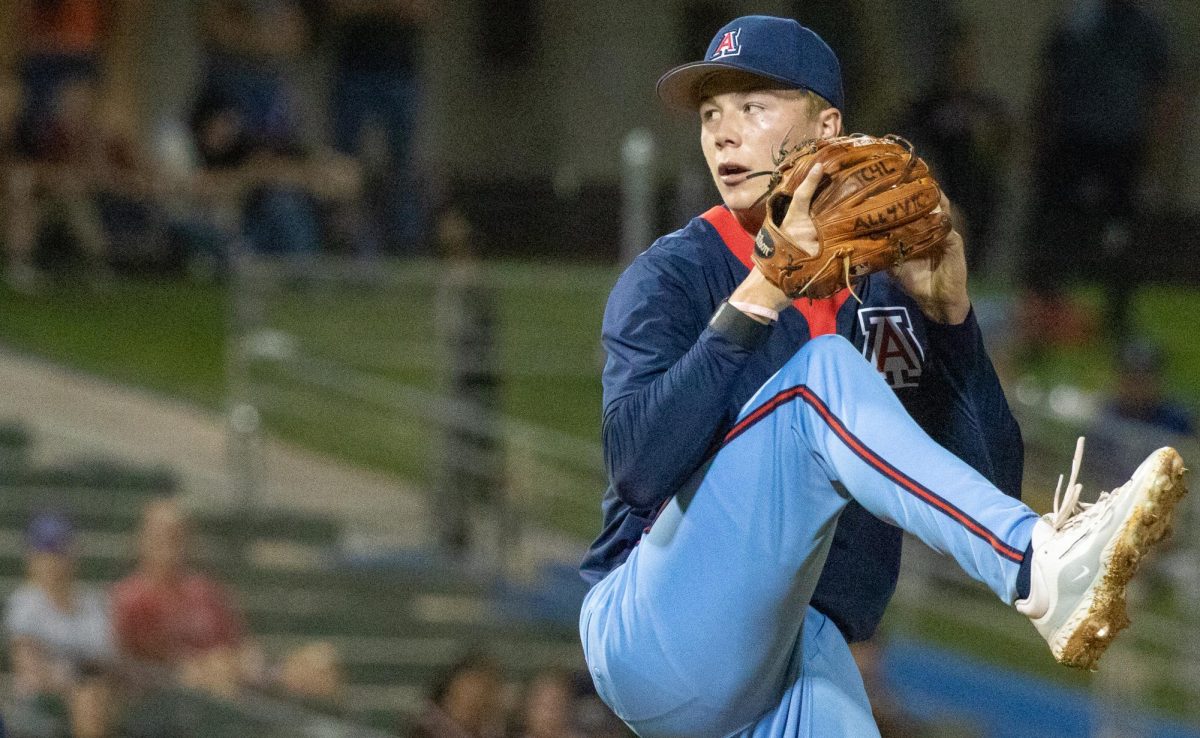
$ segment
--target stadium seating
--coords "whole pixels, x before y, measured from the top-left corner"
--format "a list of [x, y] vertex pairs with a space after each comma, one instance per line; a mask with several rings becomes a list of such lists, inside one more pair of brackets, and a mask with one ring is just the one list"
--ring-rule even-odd
[[[355, 566], [341, 553], [342, 529], [338, 521], [317, 515], [284, 511], [199, 510], [194, 513], [196, 564], [230, 586], [247, 618], [250, 630], [272, 658], [303, 643], [319, 640], [331, 642], [341, 655], [348, 683], [347, 700], [339, 716], [388, 731], [400, 730], [416, 716], [432, 679], [469, 648], [482, 648], [499, 659], [511, 681], [523, 680], [544, 667], [574, 668], [583, 665], [573, 619], [538, 620], [535, 608], [513, 607], [514, 590], [452, 566], [434, 563]], [[105, 459], [38, 464], [30, 462], [33, 439], [17, 424], [0, 424], [0, 595], [6, 596], [20, 583], [23, 570], [23, 530], [33, 513], [51, 507], [69, 513], [79, 530], [80, 576], [85, 581], [107, 585], [132, 568], [136, 543], [134, 533], [142, 506], [148, 499], [180, 492], [170, 470], [133, 468]], [[253, 721], [255, 707], [211, 704], [203, 708]], [[213, 700], [184, 694], [192, 713]]]

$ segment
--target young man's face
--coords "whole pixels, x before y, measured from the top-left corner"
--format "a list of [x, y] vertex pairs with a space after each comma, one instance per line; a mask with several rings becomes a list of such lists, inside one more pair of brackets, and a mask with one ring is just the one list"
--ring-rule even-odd
[[701, 128], [701, 145], [711, 174], [725, 204], [735, 213], [749, 211], [766, 190], [770, 177], [763, 176], [746, 179], [750, 173], [773, 170], [775, 156], [785, 143], [789, 147], [807, 139], [837, 135], [841, 116], [834, 110], [814, 114], [804, 93], [798, 90], [764, 88], [761, 81], [751, 77], [731, 74], [707, 84], [699, 109]]

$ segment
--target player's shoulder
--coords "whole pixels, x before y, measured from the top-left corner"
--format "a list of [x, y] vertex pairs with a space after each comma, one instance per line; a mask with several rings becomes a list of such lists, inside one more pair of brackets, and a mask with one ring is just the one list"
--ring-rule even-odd
[[672, 273], [711, 268], [723, 255], [723, 247], [719, 236], [711, 224], [697, 215], [682, 227], [658, 238], [630, 264], [630, 269], [643, 271]]
[[654, 255], [658, 258], [667, 258], [700, 260], [711, 259], [714, 253], [721, 253], [713, 247], [720, 247], [722, 242], [715, 228], [701, 216], [695, 216], [682, 227], [657, 239], [644, 254]]
[[662, 309], [676, 311], [684, 304], [700, 298], [695, 293], [707, 283], [706, 275], [713, 272], [720, 256], [721, 243], [712, 228], [700, 218], [695, 218], [683, 227], [659, 238], [628, 265], [618, 279], [610, 295], [607, 314], [627, 314], [638, 304], [658, 304]]

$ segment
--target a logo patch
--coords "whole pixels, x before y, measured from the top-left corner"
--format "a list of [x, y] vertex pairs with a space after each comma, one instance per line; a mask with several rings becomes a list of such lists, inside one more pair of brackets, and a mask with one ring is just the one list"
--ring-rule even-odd
[[739, 55], [741, 50], [739, 38], [740, 34], [740, 28], [726, 32], [719, 43], [710, 60], [714, 60], [731, 56]]
[[905, 307], [862, 308], [857, 315], [864, 336], [863, 355], [884, 377], [892, 389], [917, 386], [922, 372], [923, 350], [913, 330], [909, 315]]
[[756, 250], [759, 256], [765, 259], [771, 259], [775, 251], [773, 239], [765, 229], [759, 231], [755, 240]]

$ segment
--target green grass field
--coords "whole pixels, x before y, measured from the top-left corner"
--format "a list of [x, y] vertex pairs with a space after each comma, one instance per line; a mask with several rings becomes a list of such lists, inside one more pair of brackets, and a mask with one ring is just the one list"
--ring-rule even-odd
[[[227, 338], [230, 321], [228, 288], [175, 282], [121, 281], [100, 294], [82, 287], [60, 287], [38, 296], [22, 295], [0, 286], [0, 341], [9, 347], [104, 376], [218, 408], [225, 400], [227, 385]], [[506, 375], [505, 410], [515, 415], [579, 437], [596, 438], [599, 419], [599, 326], [605, 295], [617, 272], [599, 267], [533, 267], [517, 263], [500, 263], [488, 267], [497, 277], [501, 334], [501, 359]], [[270, 300], [268, 324], [303, 337], [305, 348], [330, 355], [350, 365], [419, 386], [436, 387], [438, 373], [432, 362], [410, 356], [415, 346], [432, 356], [431, 287], [420, 289], [339, 292], [298, 290]], [[1139, 331], [1169, 347], [1169, 387], [1192, 405], [1200, 406], [1200, 344], [1191, 335], [1200, 321], [1200, 291], [1184, 288], [1147, 287], [1135, 302]], [[1069, 350], [1049, 350], [1021, 367], [1045, 382], [1071, 382], [1085, 389], [1101, 389], [1111, 384], [1113, 346], [1099, 342]], [[1080, 303], [1096, 307], [1098, 294], [1084, 288], [1075, 294]], [[538, 275], [552, 285], [551, 290], [537, 287]], [[993, 296], [1004, 292], [991, 287], [983, 291]], [[571, 285], [587, 286], [574, 292]]]

